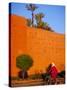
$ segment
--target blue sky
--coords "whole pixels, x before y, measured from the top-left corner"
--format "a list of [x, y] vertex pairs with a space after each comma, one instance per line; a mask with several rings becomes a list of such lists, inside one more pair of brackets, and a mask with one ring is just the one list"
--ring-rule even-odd
[[[43, 21], [48, 23], [51, 28], [56, 32], [64, 34], [65, 30], [65, 6], [49, 5], [39, 4], [36, 4], [38, 8], [34, 11], [35, 14], [40, 12], [44, 13], [45, 17], [44, 16]], [[15, 14], [21, 16], [23, 16], [27, 18], [31, 18], [31, 11], [29, 11], [25, 8], [26, 4], [22, 3], [11, 3], [11, 14]]]

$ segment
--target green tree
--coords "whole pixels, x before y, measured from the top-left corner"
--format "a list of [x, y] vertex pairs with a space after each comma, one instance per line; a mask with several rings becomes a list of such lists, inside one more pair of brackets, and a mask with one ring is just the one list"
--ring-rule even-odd
[[35, 15], [35, 19], [36, 21], [37, 27], [41, 27], [44, 26], [44, 23], [42, 19], [43, 19], [44, 15], [43, 13], [39, 13]]
[[42, 28], [43, 30], [44, 26], [44, 22], [42, 21], [40, 22], [39, 22], [37, 26], [38, 28]]
[[38, 7], [34, 4], [27, 4], [26, 6], [27, 10], [31, 11], [32, 13], [32, 26], [34, 26], [34, 12]]
[[44, 27], [48, 26], [50, 25], [46, 22], [44, 22]]
[[21, 55], [17, 57], [16, 60], [16, 66], [21, 69], [22, 73], [21, 72], [22, 75], [21, 76], [24, 80], [25, 74], [26, 73], [27, 75], [27, 70], [29, 70], [29, 68], [33, 65], [33, 61], [31, 57], [28, 55]]
[[31, 19], [27, 19], [27, 25], [30, 26], [32, 25], [32, 23]]
[[54, 30], [48, 25], [46, 25], [46, 27], [45, 25], [43, 29], [47, 30], [48, 31], [54, 32]]

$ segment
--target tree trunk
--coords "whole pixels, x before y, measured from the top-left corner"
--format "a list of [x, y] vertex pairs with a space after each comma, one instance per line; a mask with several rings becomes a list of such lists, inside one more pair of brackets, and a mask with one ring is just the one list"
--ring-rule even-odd
[[34, 25], [34, 14], [32, 10], [32, 28]]
[[21, 79], [25, 79], [28, 78], [28, 74], [27, 71], [21, 70], [18, 74], [18, 75]]

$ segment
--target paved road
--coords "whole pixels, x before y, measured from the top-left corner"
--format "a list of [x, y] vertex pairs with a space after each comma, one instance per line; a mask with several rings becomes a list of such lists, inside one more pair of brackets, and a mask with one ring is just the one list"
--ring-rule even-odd
[[[11, 83], [12, 87], [25, 86], [33, 86], [44, 85], [48, 85], [48, 83], [47, 82], [42, 80], [43, 79], [39, 79], [35, 80], [16, 80], [12, 81], [12, 85]], [[57, 82], [60, 82], [57, 84], [63, 84], [64, 83], [64, 79], [62, 78], [58, 79], [57, 78]]]

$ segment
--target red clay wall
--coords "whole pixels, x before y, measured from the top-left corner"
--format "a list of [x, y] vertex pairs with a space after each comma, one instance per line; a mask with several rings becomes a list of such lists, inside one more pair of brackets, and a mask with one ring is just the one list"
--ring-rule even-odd
[[28, 54], [33, 58], [34, 62], [33, 66], [30, 68], [28, 72], [30, 73], [28, 74], [31, 74], [39, 72], [43, 72], [45, 71], [47, 66], [51, 63], [54, 62], [59, 70], [64, 70], [65, 59], [64, 52], [65, 54], [64, 48], [65, 50], [64, 43], [64, 35], [59, 34], [52, 32], [46, 31], [41, 29], [31, 28], [27, 27], [26, 24], [25, 19], [17, 17], [18, 16], [12, 16], [11, 21], [12, 19], [11, 28], [11, 76], [17, 76], [17, 74], [19, 70], [16, 66], [16, 57], [20, 55], [21, 54]]

